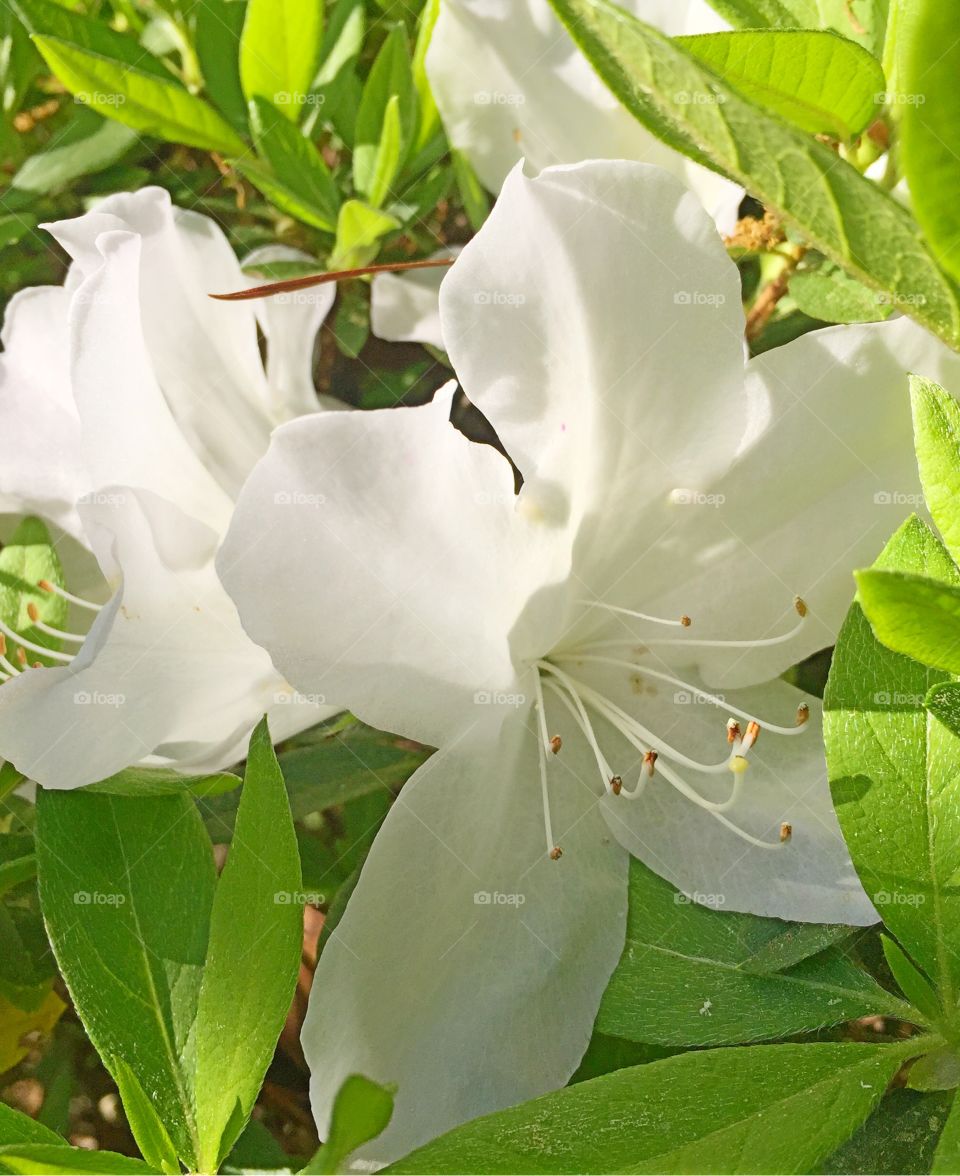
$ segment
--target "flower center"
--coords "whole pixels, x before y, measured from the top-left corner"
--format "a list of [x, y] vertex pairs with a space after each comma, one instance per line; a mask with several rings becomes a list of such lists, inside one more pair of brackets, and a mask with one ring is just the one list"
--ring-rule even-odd
[[[0, 619], [0, 685], [31, 668], [44, 668], [44, 662], [37, 660], [31, 662], [27, 653], [33, 653], [58, 664], [69, 664], [73, 660], [86, 638], [86, 634], [78, 634], [49, 625], [41, 619], [39, 609], [35, 603], [31, 602], [26, 605], [32, 631], [44, 634], [68, 645], [77, 645], [77, 650], [66, 652], [41, 644], [26, 637]], [[59, 597], [78, 608], [95, 613], [99, 612], [103, 606], [84, 599], [48, 580], [40, 580], [36, 586], [39, 590]]]
[[[802, 629], [808, 612], [805, 602], [797, 596], [793, 604], [799, 620], [788, 632], [773, 637], [748, 640], [692, 639], [658, 639], [639, 645], [636, 637], [588, 642], [568, 652], [556, 652], [534, 663], [536, 709], [539, 723], [540, 777], [548, 857], [556, 861], [563, 852], [554, 839], [549, 801], [548, 760], [562, 750], [562, 739], [548, 734], [544, 699], [546, 690], [559, 699], [586, 740], [594, 758], [604, 792], [626, 801], [639, 799], [657, 772], [671, 787], [747, 843], [761, 849], [781, 849], [792, 837], [792, 825], [782, 821], [777, 841], [759, 839], [725, 815], [735, 806], [742, 793], [750, 753], [762, 731], [787, 738], [802, 733], [809, 716], [809, 707], [801, 703], [792, 726], [782, 725], [760, 718], [672, 674], [654, 668], [639, 660], [652, 646], [746, 649], [763, 648], [790, 642]], [[725, 728], [726, 752], [718, 761], [706, 764], [683, 753], [595, 688], [574, 676], [573, 669], [584, 665], [628, 669], [638, 677], [668, 683], [729, 715]], [[593, 719], [601, 718], [642, 755], [641, 769], [634, 786], [625, 788], [622, 775], [613, 769], [604, 752]], [[732, 773], [730, 793], [720, 801], [708, 799], [687, 781], [686, 773], [712, 775]], [[581, 602], [618, 614], [661, 625], [689, 628], [693, 622], [685, 615], [677, 620], [669, 620], [598, 602]]]

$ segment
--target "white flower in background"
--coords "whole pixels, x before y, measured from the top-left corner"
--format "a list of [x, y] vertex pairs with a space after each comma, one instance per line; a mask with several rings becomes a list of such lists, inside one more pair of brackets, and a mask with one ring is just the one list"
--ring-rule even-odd
[[[251, 728], [268, 711], [276, 739], [313, 724], [327, 712], [313, 700], [294, 695], [264, 652], [250, 641], [216, 575], [214, 558], [245, 476], [266, 449], [273, 426], [317, 407], [311, 376], [314, 337], [336, 294], [332, 287], [256, 304], [214, 302], [207, 295], [251, 285], [213, 220], [172, 207], [165, 191], [150, 188], [109, 198], [83, 217], [48, 226], [74, 260], [64, 286], [28, 289], [14, 297], [6, 314], [0, 363], [0, 411], [5, 453], [0, 473], [0, 513], [39, 515], [81, 545], [80, 571], [68, 580], [68, 590], [43, 583], [16, 628], [0, 616], [0, 755], [46, 787], [69, 788], [93, 782], [138, 761], [202, 772], [241, 759]], [[58, 634], [63, 651], [47, 655], [59, 668], [30, 667], [44, 654], [40, 611], [45, 590], [70, 602], [69, 626]], [[267, 345], [266, 371], [258, 349], [257, 314]], [[272, 251], [251, 261], [290, 255]]]
[[[535, 171], [552, 164], [592, 159], [629, 159], [658, 164], [687, 180], [724, 232], [732, 231], [743, 190], [714, 173], [685, 159], [646, 131], [618, 102], [575, 45], [546, 0], [443, 0], [427, 54], [426, 70], [451, 144], [466, 154], [485, 186], [496, 193], [516, 161], [525, 157]], [[625, 9], [669, 35], [709, 33], [730, 28], [703, 0], [623, 0]]]
[[[793, 919], [868, 924], [876, 917], [855, 876], [831, 806], [822, 747], [820, 703], [778, 679], [791, 664], [832, 643], [854, 591], [851, 570], [870, 561], [920, 492], [911, 443], [907, 369], [960, 387], [960, 359], [908, 320], [820, 331], [745, 364], [739, 276], [697, 199], [662, 170], [630, 162], [595, 162], [510, 176], [488, 222], [451, 268], [440, 293], [444, 340], [465, 393], [490, 421], [524, 481], [515, 495], [513, 469], [494, 448], [471, 443], [448, 423], [450, 388], [427, 407], [304, 418], [281, 428], [243, 490], [217, 564], [248, 631], [297, 687], [339, 698], [365, 721], [440, 749], [406, 784], [376, 840], [346, 912], [320, 961], [304, 1035], [321, 1138], [340, 1082], [353, 1071], [399, 1084], [395, 1118], [368, 1155], [387, 1160], [460, 1122], [562, 1085], [581, 1060], [603, 990], [623, 948], [628, 852], [689, 894], [723, 895], [723, 908]], [[276, 510], [276, 495], [325, 497], [323, 509]]]

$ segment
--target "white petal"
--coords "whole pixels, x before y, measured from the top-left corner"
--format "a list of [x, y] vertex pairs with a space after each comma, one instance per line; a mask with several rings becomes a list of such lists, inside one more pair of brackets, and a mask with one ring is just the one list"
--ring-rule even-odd
[[110, 197], [85, 216], [47, 226], [89, 277], [103, 266], [100, 237], [115, 230], [135, 234], [140, 240], [142, 261], [138, 281], [126, 295], [139, 305], [142, 330], [155, 379], [180, 427], [202, 461], [229, 494], [235, 494], [249, 469], [264, 451], [272, 423], [267, 410], [266, 380], [258, 352], [255, 311], [251, 303], [218, 303], [208, 295], [250, 286], [219, 227], [209, 218], [171, 206], [169, 194], [155, 187]]
[[493, 448], [468, 442], [448, 422], [450, 387], [428, 406], [357, 413], [326, 413], [292, 422], [276, 431], [269, 451], [244, 488], [217, 565], [250, 636], [270, 651], [278, 668], [299, 690], [338, 700], [377, 728], [398, 731], [436, 746], [473, 714], [476, 691], [511, 691], [516, 684], [508, 639], [524, 605], [537, 588], [562, 578], [567, 549], [556, 536], [530, 524], [516, 512], [511, 468]]
[[[206, 465], [191, 443], [191, 421], [176, 417], [155, 375], [155, 369], [144, 340], [144, 325], [137, 293], [142, 275], [141, 238], [126, 232], [108, 232], [97, 238], [102, 262], [80, 285], [72, 300], [72, 374], [74, 395], [81, 422], [81, 450], [91, 491], [113, 484], [145, 487], [176, 504], [188, 514], [219, 531], [225, 529], [231, 506], [230, 498], [210, 473], [225, 472], [225, 465]], [[226, 455], [234, 439], [228, 434], [222, 436], [221, 449]], [[196, 388], [198, 409], [204, 402], [203, 388]]]
[[[570, 163], [585, 159], [629, 159], [658, 164], [680, 176], [686, 175], [686, 160], [653, 137], [620, 105], [570, 39], [545, 0], [444, 0], [427, 55], [427, 72], [451, 143], [468, 156], [484, 185], [497, 193], [512, 166], [525, 157], [534, 170], [558, 163]], [[624, 6], [642, 19], [672, 33], [711, 31], [723, 26], [712, 13], [702, 20], [706, 5], [632, 0]], [[740, 189], [720, 178], [721, 191], [705, 192], [715, 203], [707, 206], [712, 216], [721, 213], [727, 220], [731, 196], [739, 203]]]
[[518, 167], [511, 175], [487, 223], [461, 255], [440, 289], [443, 332], [449, 354], [468, 397], [485, 413], [526, 478], [525, 496], [544, 499], [544, 509], [555, 518], [568, 512], [581, 531], [577, 570], [598, 583], [619, 576], [636, 557], [641, 511], [676, 487], [707, 482], [730, 466], [747, 426], [743, 388], [743, 321], [738, 274], [697, 200], [676, 180], [660, 170], [636, 163], [603, 162], [551, 169], [531, 180]]
[[565, 852], [558, 862], [546, 858], [540, 806], [536, 742], [519, 712], [500, 734], [479, 725], [427, 762], [405, 786], [377, 838], [343, 918], [320, 959], [302, 1040], [312, 1073], [312, 1100], [321, 1135], [325, 1135], [332, 1099], [344, 1077], [354, 1072], [398, 1085], [396, 1108], [388, 1130], [362, 1153], [381, 1163], [461, 1122], [562, 1086], [575, 1068], [587, 1044], [601, 994], [622, 950], [625, 930], [627, 858], [606, 831], [593, 791], [578, 780], [579, 761], [561, 754], [551, 766], [554, 826]]
[[106, 576], [119, 589], [109, 605], [98, 616], [77, 658], [64, 668], [30, 670], [0, 686], [0, 746], [3, 756], [46, 788], [73, 788], [101, 779], [172, 744], [192, 748], [177, 766], [223, 767], [235, 761], [237, 744], [275, 702], [280, 683], [267, 655], [247, 638], [213, 568], [216, 534], [149, 492], [115, 487], [96, 504], [82, 507], [83, 520]]
[[[255, 302], [256, 313], [267, 342], [267, 360], [268, 406], [271, 418], [277, 424], [318, 410], [319, 404], [313, 380], [313, 359], [317, 334], [336, 300], [336, 283], [328, 283], [309, 289], [275, 295]], [[308, 254], [282, 245], [268, 245], [255, 250], [243, 260], [243, 268], [248, 269], [274, 262], [312, 261]], [[247, 275], [248, 285], [261, 284]]]
[[651, 528], [649, 557], [621, 587], [646, 612], [688, 613], [695, 622], [683, 638], [760, 638], [788, 632], [798, 620], [790, 602], [798, 594], [808, 603], [809, 615], [801, 634], [791, 642], [750, 650], [696, 650], [690, 655], [710, 681], [736, 686], [765, 681], [811, 653], [832, 644], [856, 590], [851, 572], [871, 563], [892, 531], [923, 503], [913, 450], [907, 372], [918, 372], [960, 393], [960, 357], [908, 318], [884, 323], [837, 327], [814, 332], [750, 362], [747, 383], [759, 425], [730, 475], [700, 488], [708, 497], [663, 506], [662, 532]]
[[[383, 339], [395, 342], [418, 342], [444, 350], [439, 309], [439, 288], [448, 271], [438, 268], [400, 273], [388, 273], [375, 276], [371, 284], [371, 328], [374, 334]], [[455, 257], [461, 252], [459, 246], [437, 252], [432, 258]]]
[[4, 457], [0, 467], [0, 511], [40, 514], [75, 536], [82, 533], [74, 502], [85, 484], [79, 450], [79, 421], [70, 394], [67, 317], [70, 297], [62, 287], [35, 287], [16, 294], [7, 307], [2, 335], [4, 351], [0, 358], [0, 431], [3, 437]]
[[[664, 766], [671, 766], [664, 743], [704, 764], [721, 763], [729, 753], [724, 725], [731, 712], [706, 702], [703, 694], [639, 678], [619, 689], [612, 685], [618, 676], [626, 683], [628, 672], [601, 674], [583, 670], [583, 679], [596, 683], [663, 741], [656, 771], [637, 800], [608, 795], [603, 802], [610, 829], [625, 848], [688, 895], [713, 896], [705, 901], [722, 909], [802, 921], [868, 924], [878, 920], [857, 878], [832, 807], [822, 743], [822, 708], [818, 701], [777, 680], [747, 691], [725, 691], [726, 704], [792, 728], [800, 701], [810, 706], [810, 718], [798, 735], [778, 735], [765, 730], [751, 751], [738, 802], [722, 815], [774, 848], [753, 846], [677, 790], [666, 778]], [[596, 728], [606, 755], [628, 789], [640, 778], [642, 756], [601, 722]], [[730, 797], [734, 773], [707, 774], [673, 764], [685, 784], [709, 800], [721, 802]], [[781, 824], [793, 826], [790, 841], [779, 843]]]

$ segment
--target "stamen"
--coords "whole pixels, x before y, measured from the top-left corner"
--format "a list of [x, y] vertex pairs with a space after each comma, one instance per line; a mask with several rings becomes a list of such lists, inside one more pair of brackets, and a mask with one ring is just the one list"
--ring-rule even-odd
[[739, 724], [732, 716], [727, 722], [727, 743], [734, 744], [741, 740], [741, 729]]
[[609, 781], [610, 791], [615, 795], [621, 795], [623, 784], [622, 778], [618, 775], [614, 775]]
[[559, 753], [562, 748], [562, 738], [558, 735], [554, 735], [550, 740], [550, 750], [555, 755]]
[[6, 637], [0, 632], [0, 670], [5, 671], [5, 680], [18, 675], [21, 671], [16, 668], [6, 657], [7, 649]]
[[747, 727], [746, 733], [741, 742], [741, 747], [744, 753], [748, 751], [755, 745], [761, 729], [758, 721], [752, 720]]
[[17, 661], [21, 667], [26, 668], [27, 664], [27, 657], [25, 649], [21, 647], [18, 647], [15, 655]]
[[597, 607], [616, 614], [629, 616], [633, 618], [671, 627], [689, 627], [692, 623], [691, 618], [685, 614], [676, 620], [657, 617], [623, 607], [607, 604], [600, 601], [579, 600], [575, 603], [588, 607]]
[[559, 661], [607, 665], [629, 669], [639, 674], [666, 682], [695, 695], [700, 699], [723, 709], [731, 710], [741, 718], [758, 724], [760, 728], [782, 735], [795, 735], [802, 732], [803, 723], [798, 720], [798, 724], [793, 727], [786, 727], [762, 720], [718, 697], [681, 679], [635, 662], [587, 654], [555, 654], [554, 657]]
[[536, 701], [542, 736], [538, 743], [542, 806], [547, 854], [551, 860], [558, 860], [562, 852], [554, 839], [550, 812], [546, 754], [549, 742], [546, 732], [546, 724], [544, 698], [540, 682], [539, 672], [534, 668]]
[[39, 616], [39, 610], [34, 602], [30, 602], [27, 606], [27, 612], [30, 619], [36, 629], [59, 639], [82, 644], [86, 639], [85, 635], [81, 635], [59, 629], [49, 625], [42, 621]]
[[780, 841], [782, 844], [787, 842], [791, 839], [792, 833], [792, 824], [785, 822], [780, 825]]
[[23, 652], [23, 665], [26, 661], [25, 649], [64, 664], [71, 663], [74, 655], [59, 652], [29, 641], [18, 634], [4, 622], [0, 619], [0, 633], [4, 634], [14, 642], [19, 644], [22, 648], [17, 654], [18, 660]]
[[47, 580], [43, 579], [38, 582], [38, 587], [43, 591], [55, 594], [72, 603], [80, 607], [88, 609], [95, 612], [100, 612], [103, 606], [86, 600]]
[[612, 775], [610, 767], [601, 751], [594, 731], [579, 696], [573, 691], [568, 698], [568, 693], [553, 679], [549, 677], [544, 684], [557, 695], [574, 718], [592, 750], [604, 788], [616, 792], [614, 781], [619, 780], [622, 787], [622, 781], [619, 776]]
[[649, 749], [644, 756], [643, 767], [649, 778], [653, 778], [655, 771], [655, 767], [658, 757], [658, 752]]

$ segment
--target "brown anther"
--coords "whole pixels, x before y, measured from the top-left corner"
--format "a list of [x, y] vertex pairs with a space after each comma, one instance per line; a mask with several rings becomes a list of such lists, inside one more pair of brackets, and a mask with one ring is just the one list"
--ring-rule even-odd
[[27, 605], [27, 613], [31, 621], [35, 623], [39, 620], [39, 610], [34, 602], [29, 602]]
[[43, 591], [53, 593], [54, 589], [53, 585], [46, 579], [41, 579], [38, 583], [38, 587]]
[[680, 617], [680, 622], [681, 626], [686, 627], [690, 627], [692, 623], [692, 619], [687, 615], [685, 614]]
[[746, 751], [755, 744], [759, 736], [761, 729], [758, 722], [752, 720], [748, 723], [745, 735], [743, 739], [743, 747]]
[[790, 841], [792, 834], [792, 824], [785, 822], [780, 825], [780, 842], [783, 843]]
[[6, 637], [0, 632], [0, 657], [5, 656], [7, 651]]
[[555, 755], [559, 753], [562, 747], [562, 738], [558, 735], [554, 735], [550, 740], [550, 750]]
[[26, 667], [27, 663], [27, 657], [26, 652], [22, 647], [18, 647], [16, 654], [16, 659], [21, 666]]
[[549, 851], [549, 859], [555, 861], [559, 860], [562, 855], [562, 850], [559, 846], [555, 846], [554, 848]]
[[808, 722], [810, 713], [809, 706], [805, 703], [803, 703], [798, 706], [796, 719], [797, 726], [802, 726]]
[[654, 775], [656, 762], [658, 758], [658, 752], [651, 750], [645, 754], [643, 762], [643, 767], [647, 772], [648, 776], [652, 778]]
[[32, 663], [32, 668], [44, 668], [43, 663], [38, 660]]
[[611, 792], [615, 795], [619, 795], [622, 791], [623, 783], [622, 778], [618, 775], [614, 775], [610, 781]]
[[796, 611], [801, 618], [807, 617], [808, 609], [806, 603], [801, 597], [797, 596], [794, 600], [794, 606]]
[[726, 727], [728, 744], [732, 744], [741, 737], [741, 729], [737, 720], [731, 717], [727, 722]]

